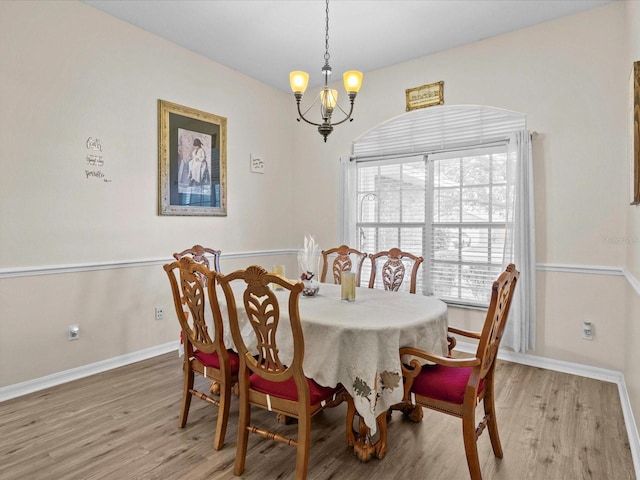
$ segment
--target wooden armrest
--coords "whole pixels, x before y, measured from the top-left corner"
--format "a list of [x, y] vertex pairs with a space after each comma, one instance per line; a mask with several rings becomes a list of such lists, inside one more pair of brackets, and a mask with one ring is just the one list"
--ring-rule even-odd
[[479, 332], [475, 332], [464, 330], [458, 328], [452, 327], [448, 327], [448, 332], [479, 340], [481, 337], [481, 333]]
[[469, 358], [450, 358], [435, 354], [411, 347], [404, 347], [400, 349], [400, 356], [408, 355], [424, 359], [440, 365], [454, 367], [471, 367], [480, 365], [480, 359], [475, 357]]

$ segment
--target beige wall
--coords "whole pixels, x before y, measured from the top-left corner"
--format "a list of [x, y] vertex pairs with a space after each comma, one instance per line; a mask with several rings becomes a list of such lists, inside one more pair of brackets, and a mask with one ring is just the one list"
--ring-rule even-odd
[[[291, 204], [290, 182], [292, 108], [287, 95], [103, 13], [80, 2], [42, 1], [34, 2], [0, 2], [0, 42], [3, 46], [0, 143], [2, 147], [2, 190], [0, 267], [13, 267], [164, 257], [187, 239], [217, 246], [227, 252], [290, 247], [290, 226], [275, 213]], [[228, 214], [227, 218], [165, 217], [157, 215], [157, 102], [159, 98], [228, 118]], [[100, 138], [103, 148], [107, 183], [85, 176], [86, 138]], [[267, 163], [267, 176], [249, 173], [250, 154], [262, 157]], [[278, 220], [279, 228], [270, 228]]]
[[[637, 418], [640, 414], [636, 344], [640, 340], [638, 294], [622, 276], [563, 272], [563, 266], [600, 266], [615, 272], [624, 267], [640, 279], [639, 246], [615, 239], [640, 237], [639, 208], [627, 207], [629, 176], [627, 141], [629, 49], [638, 60], [639, 13], [635, 2], [622, 2], [366, 74], [364, 86], [356, 101], [355, 121], [335, 128], [325, 145], [315, 129], [295, 122], [294, 103], [290, 96], [76, 2], [0, 2], [0, 44], [16, 46], [0, 59], [1, 148], [0, 269], [163, 258], [185, 245], [201, 242], [231, 253], [298, 248], [305, 233], [312, 233], [323, 248], [339, 242], [340, 180], [339, 157], [349, 155], [352, 141], [380, 123], [405, 112], [404, 89], [443, 80], [445, 104], [482, 104], [526, 113], [529, 129], [540, 133], [534, 142], [537, 261], [549, 267], [538, 271], [538, 323], [536, 355], [624, 371]], [[0, 279], [0, 387], [174, 340], [174, 324], [152, 320], [154, 305], [172, 306], [163, 274], [157, 265], [118, 270]], [[160, 98], [228, 117], [229, 215], [225, 218], [157, 217], [156, 101]], [[85, 141], [90, 135], [103, 141], [110, 183], [95, 183], [84, 178]], [[35, 337], [52, 352], [46, 363], [25, 357], [16, 339]], [[481, 321], [482, 313], [452, 309], [451, 322], [473, 327]], [[249, 174], [249, 154], [259, 155], [267, 161], [266, 175]], [[594, 322], [597, 336], [591, 343], [578, 338], [583, 320]], [[82, 323], [82, 340], [66, 342], [66, 324]], [[237, 258], [222, 267], [235, 268], [250, 260]], [[251, 258], [268, 265], [277, 257]], [[17, 359], [28, 368], [17, 370]], [[41, 308], [31, 296], [43, 300]], [[292, 205], [293, 214], [282, 215]]]
[[[291, 218], [281, 215], [291, 203], [292, 106], [287, 95], [76, 1], [9, 2], [0, 2], [0, 106], [0, 270], [163, 259], [195, 242], [213, 246], [228, 254], [291, 248]], [[0, 387], [177, 340], [177, 329], [166, 276], [158, 265], [21, 278], [0, 277]], [[228, 118], [228, 217], [158, 217], [157, 99], [163, 99]], [[108, 183], [85, 177], [86, 140], [90, 137], [101, 139]], [[269, 256], [222, 262], [224, 268], [236, 268], [247, 263], [281, 263], [281, 258]], [[265, 159], [267, 175], [250, 174], [249, 161], [251, 154]], [[81, 325], [81, 340], [70, 342], [65, 338], [68, 324]], [[165, 306], [166, 320], [155, 322], [154, 306]]]
[[[627, 324], [624, 332], [626, 360], [624, 373], [627, 387], [632, 404], [636, 425], [640, 425], [640, 349], [637, 345], [640, 341], [640, 206], [630, 206], [626, 208], [627, 218], [627, 234], [625, 238], [625, 243], [627, 256], [625, 266], [635, 280], [635, 289], [630, 286], [626, 289], [628, 299], [627, 312]], [[627, 24], [629, 35], [628, 41], [630, 57], [628, 61], [628, 76], [631, 72], [631, 66], [633, 62], [640, 61], [640, 2], [634, 1], [625, 2]]]

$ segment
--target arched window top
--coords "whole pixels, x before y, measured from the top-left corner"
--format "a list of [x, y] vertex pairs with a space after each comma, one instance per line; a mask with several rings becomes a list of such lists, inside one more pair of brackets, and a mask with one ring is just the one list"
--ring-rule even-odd
[[442, 105], [411, 111], [391, 119], [375, 127], [353, 142], [352, 154], [355, 158], [420, 153], [479, 145], [506, 140], [512, 132], [526, 129], [526, 118], [524, 114], [494, 107], [467, 105], [444, 106]]

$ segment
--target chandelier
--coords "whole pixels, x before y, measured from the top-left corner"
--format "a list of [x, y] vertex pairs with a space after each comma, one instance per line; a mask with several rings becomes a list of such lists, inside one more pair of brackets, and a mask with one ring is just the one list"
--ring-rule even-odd
[[[344, 87], [348, 94], [350, 104], [350, 108], [348, 113], [340, 107], [337, 102], [338, 94], [337, 90], [328, 88], [329, 78], [333, 70], [329, 64], [329, 0], [326, 0], [325, 35], [325, 52], [324, 57], [325, 63], [321, 70], [324, 77], [324, 87], [316, 101], [303, 113], [301, 109], [301, 101], [308, 84], [309, 77], [308, 73], [301, 71], [294, 71], [290, 73], [290, 85], [296, 99], [298, 113], [300, 117], [298, 121], [303, 120], [307, 123], [318, 127], [318, 131], [324, 138], [325, 143], [328, 135], [333, 131], [334, 126], [342, 124], [348, 120], [352, 121], [351, 115], [353, 111], [355, 98], [362, 84], [362, 73], [358, 71], [348, 71], [343, 74]], [[305, 116], [318, 101], [320, 102], [321, 123], [312, 122]], [[345, 116], [342, 120], [332, 123], [332, 115], [336, 106]]]

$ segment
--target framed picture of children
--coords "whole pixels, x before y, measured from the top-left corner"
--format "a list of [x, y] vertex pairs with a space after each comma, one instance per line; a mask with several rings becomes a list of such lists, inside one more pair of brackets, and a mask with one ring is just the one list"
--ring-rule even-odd
[[226, 118], [162, 100], [158, 100], [159, 118], [159, 215], [169, 215], [226, 216]]

